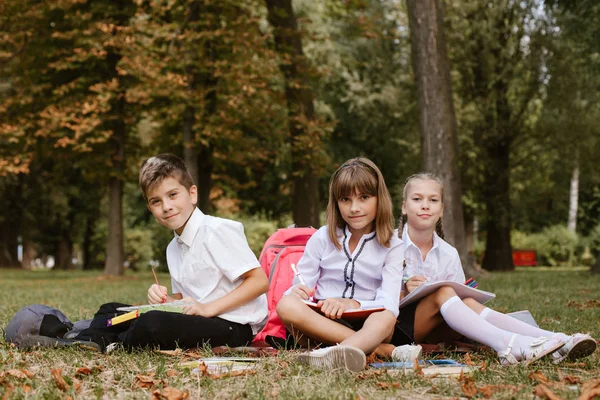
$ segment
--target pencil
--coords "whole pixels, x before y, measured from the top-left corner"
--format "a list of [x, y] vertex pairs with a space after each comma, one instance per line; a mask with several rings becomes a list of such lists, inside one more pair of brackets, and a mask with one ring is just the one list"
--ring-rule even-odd
[[[151, 269], [153, 273], [155, 279], [156, 285], [160, 287], [159, 280], [158, 282], [157, 276], [152, 266]], [[161, 302], [164, 303], [166, 302], [166, 299], [163, 298]]]

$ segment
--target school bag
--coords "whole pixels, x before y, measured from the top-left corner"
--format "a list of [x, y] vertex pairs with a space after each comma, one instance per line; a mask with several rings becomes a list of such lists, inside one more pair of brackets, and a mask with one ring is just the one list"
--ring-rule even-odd
[[294, 275], [291, 264], [297, 264], [304, 252], [306, 244], [309, 239], [317, 230], [311, 227], [301, 228], [290, 227], [279, 229], [271, 235], [265, 243], [259, 258], [260, 263], [269, 280], [269, 287], [267, 295], [268, 311], [268, 318], [265, 327], [256, 335], [254, 342], [266, 341], [267, 336], [284, 339], [286, 338], [286, 329], [276, 312], [276, 306], [286, 290], [291, 287]]

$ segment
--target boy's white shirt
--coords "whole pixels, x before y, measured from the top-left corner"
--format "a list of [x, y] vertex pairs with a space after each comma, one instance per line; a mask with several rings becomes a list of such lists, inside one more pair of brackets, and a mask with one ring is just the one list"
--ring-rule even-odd
[[[404, 276], [409, 277], [420, 275], [427, 277], [429, 282], [446, 281], [455, 281], [461, 283], [465, 283], [465, 277], [459, 255], [456, 249], [438, 236], [436, 232], [433, 233], [433, 246], [426, 256], [424, 261], [419, 247], [413, 243], [407, 231], [407, 225], [404, 225], [402, 237], [405, 247], [405, 254], [406, 266], [404, 269]], [[405, 284], [403, 280], [402, 286], [403, 291]]]
[[[404, 247], [402, 241], [394, 230], [389, 249], [378, 242], [374, 232], [362, 236], [354, 252], [350, 255], [351, 259], [355, 259], [353, 275], [352, 274], [352, 264], [346, 254], [349, 248], [349, 242], [351, 235], [347, 227], [343, 230], [337, 229], [343, 247], [339, 251], [330, 240], [327, 231], [327, 226], [323, 226], [308, 240], [304, 253], [297, 266], [299, 272], [308, 287], [316, 287], [314, 299], [342, 298], [346, 291], [344, 298], [352, 298], [360, 303], [362, 307], [381, 305], [398, 316], [399, 310], [399, 298], [402, 276], [402, 267], [404, 259]], [[300, 283], [299, 279], [295, 277], [292, 288], [288, 289], [284, 294], [289, 294], [294, 286]], [[352, 296], [352, 287], [346, 285], [346, 279], [354, 284], [354, 292]]]
[[[244, 281], [239, 277], [248, 271], [261, 267], [256, 257], [249, 247], [244, 232], [243, 225], [235, 221], [205, 215], [196, 207], [180, 236], [174, 232], [175, 236], [166, 249], [168, 269], [171, 275], [172, 293], [181, 293], [183, 297], [191, 297], [201, 303], [209, 303], [226, 295], [238, 287]], [[228, 321], [250, 325], [254, 334], [260, 331], [266, 322], [268, 312], [266, 295], [262, 294], [241, 307], [217, 316]]]

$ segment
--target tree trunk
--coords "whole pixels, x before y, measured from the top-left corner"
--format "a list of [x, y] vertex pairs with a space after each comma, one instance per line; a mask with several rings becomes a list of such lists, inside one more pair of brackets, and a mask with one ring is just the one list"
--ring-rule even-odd
[[56, 251], [56, 255], [55, 264], [53, 269], [60, 270], [69, 270], [73, 269], [72, 256], [72, 243], [68, 236], [68, 233], [63, 233], [62, 237], [59, 240], [58, 245]]
[[18, 232], [15, 231], [13, 222], [5, 221], [0, 223], [0, 267], [15, 267], [19, 265], [18, 258], [18, 237], [17, 239]]
[[594, 273], [595, 274], [600, 274], [600, 255], [597, 255], [595, 262], [592, 266], [590, 270], [590, 272]]
[[314, 142], [312, 148], [304, 145], [307, 134], [307, 123], [315, 119], [312, 90], [308, 87], [308, 67], [303, 51], [301, 37], [291, 0], [266, 0], [268, 12], [268, 19], [273, 28], [276, 48], [281, 57], [280, 69], [285, 77], [285, 92], [288, 111], [288, 128], [290, 132], [291, 153], [293, 177], [292, 209], [294, 222], [299, 226], [319, 226], [318, 178], [310, 162], [310, 152], [315, 151]]
[[576, 232], [577, 217], [578, 205], [578, 199], [579, 177], [579, 169], [578, 164], [573, 170], [570, 187], [569, 206], [568, 225], [568, 229], [572, 232]]
[[95, 213], [89, 212], [88, 213], [85, 224], [86, 224], [83, 238], [82, 249], [82, 270], [89, 270], [94, 268], [92, 260], [93, 257], [92, 252], [92, 238], [94, 231], [94, 225], [96, 220]]
[[446, 240], [458, 250], [465, 273], [470, 276], [477, 276], [478, 272], [468, 254], [465, 234], [463, 210], [461, 200], [461, 180], [458, 165], [458, 144], [455, 112], [453, 103], [450, 67], [443, 28], [443, 10], [440, 0], [407, 0], [409, 20], [413, 66], [417, 88], [424, 167], [426, 171], [432, 172], [439, 176], [445, 183], [443, 224]]
[[37, 254], [35, 244], [31, 239], [29, 235], [23, 234], [22, 239], [22, 251], [21, 268], [25, 270], [31, 270], [35, 259]]
[[212, 146], [207, 147], [202, 145], [198, 158], [198, 179], [197, 183], [198, 189], [198, 202], [197, 206], [205, 213], [211, 212], [210, 193], [212, 186], [212, 174], [214, 166], [213, 153]]
[[494, 271], [501, 271], [514, 270], [512, 255], [512, 249], [510, 241], [511, 218], [509, 157], [510, 147], [506, 140], [495, 144], [493, 140], [489, 140], [487, 149], [486, 166], [484, 173], [483, 195], [486, 207], [486, 219], [485, 223], [487, 235], [485, 251], [482, 267], [487, 270]]
[[183, 119], [183, 145], [184, 161], [189, 173], [194, 183], [198, 185], [198, 154], [196, 146], [194, 129], [195, 115], [195, 111], [193, 107], [187, 106], [184, 112]]
[[124, 184], [122, 179], [125, 175], [125, 156], [126, 128], [123, 120], [124, 110], [124, 95], [116, 103], [113, 125], [113, 134], [111, 141], [113, 145], [112, 164], [113, 168], [109, 183], [108, 223], [107, 253], [104, 274], [109, 275], [122, 275], [124, 272], [124, 243], [123, 218], [122, 201]]

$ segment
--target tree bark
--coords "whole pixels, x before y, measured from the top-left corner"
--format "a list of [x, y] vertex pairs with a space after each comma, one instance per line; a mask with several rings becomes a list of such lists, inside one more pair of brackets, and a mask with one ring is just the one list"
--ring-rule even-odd
[[290, 133], [293, 194], [292, 195], [292, 208], [294, 222], [299, 226], [320, 226], [319, 215], [318, 188], [318, 177], [311, 165], [309, 151], [315, 151], [302, 145], [307, 134], [307, 123], [315, 119], [312, 90], [308, 87], [308, 66], [303, 52], [301, 36], [297, 23], [291, 0], [266, 0], [269, 21], [273, 28], [276, 48], [281, 57], [280, 69], [285, 77], [285, 93], [288, 111], [288, 128]]
[[407, 0], [411, 38], [412, 60], [417, 89], [424, 169], [439, 176], [445, 182], [443, 224], [446, 240], [458, 250], [466, 275], [477, 276], [478, 272], [468, 252], [465, 234], [463, 210], [461, 200], [461, 180], [458, 165], [458, 144], [455, 112], [453, 103], [450, 67], [443, 28], [443, 8], [440, 0]]
[[600, 255], [597, 255], [595, 263], [592, 266], [590, 270], [590, 272], [594, 273], [595, 274], [600, 274]]
[[113, 168], [109, 181], [108, 224], [107, 253], [104, 274], [109, 275], [122, 275], [124, 272], [124, 240], [122, 200], [124, 183], [123, 178], [125, 174], [125, 153], [126, 131], [125, 123], [123, 119], [124, 109], [124, 95], [116, 103], [113, 125], [113, 135], [110, 141], [113, 145], [112, 164]]

